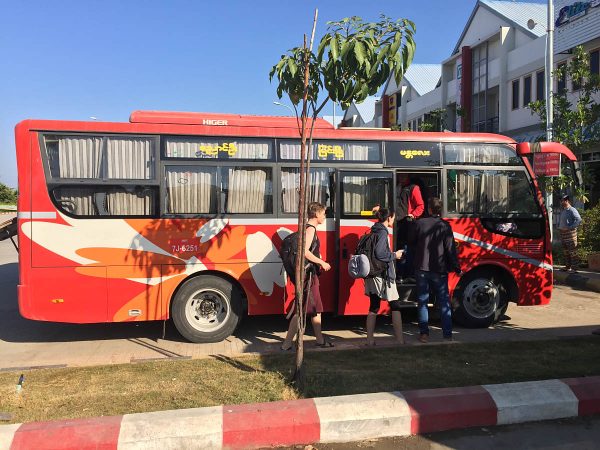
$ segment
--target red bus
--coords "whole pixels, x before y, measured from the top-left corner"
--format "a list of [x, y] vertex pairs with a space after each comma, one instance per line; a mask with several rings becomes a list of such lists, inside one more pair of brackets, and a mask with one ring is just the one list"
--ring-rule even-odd
[[[171, 318], [182, 335], [192, 342], [216, 342], [232, 334], [243, 315], [282, 314], [292, 298], [292, 287], [287, 284], [278, 251], [282, 239], [296, 228], [300, 144], [295, 118], [218, 114], [135, 111], [127, 123], [26, 120], [15, 127], [18, 169], [19, 305], [22, 316], [36, 320], [80, 323], [164, 320]], [[468, 327], [488, 327], [514, 302], [520, 305], [541, 305], [550, 302], [553, 282], [551, 247], [547, 214], [528, 159], [532, 152], [559, 153], [574, 161], [571, 151], [558, 143], [518, 144], [509, 138], [493, 134], [398, 132], [383, 130], [336, 129], [320, 118], [315, 125], [310, 178], [310, 200], [327, 204], [327, 220], [318, 230], [323, 256], [336, 269], [322, 275], [322, 294], [325, 311], [341, 315], [366, 315], [369, 301], [363, 293], [363, 281], [349, 278], [346, 263], [360, 236], [372, 225], [371, 210], [374, 204], [394, 205], [400, 178], [411, 175], [423, 180], [424, 197], [441, 196], [444, 204], [444, 216], [452, 225], [464, 274], [449, 276], [455, 320]], [[405, 300], [410, 301], [411, 286], [400, 286]]]

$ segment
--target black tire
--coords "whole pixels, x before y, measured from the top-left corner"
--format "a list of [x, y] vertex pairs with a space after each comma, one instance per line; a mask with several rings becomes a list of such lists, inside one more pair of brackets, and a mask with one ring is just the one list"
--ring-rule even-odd
[[188, 280], [178, 290], [173, 300], [171, 309], [173, 321], [177, 329], [184, 338], [195, 343], [205, 343], [220, 342], [232, 334], [240, 322], [243, 312], [243, 303], [240, 289], [225, 279], [212, 275], [202, 275]]
[[486, 328], [499, 320], [501, 316], [505, 313], [508, 306], [508, 293], [500, 275], [496, 271], [485, 269], [475, 270], [463, 276], [454, 294], [453, 304], [455, 308], [453, 312], [453, 316], [456, 322], [461, 325], [468, 328]]

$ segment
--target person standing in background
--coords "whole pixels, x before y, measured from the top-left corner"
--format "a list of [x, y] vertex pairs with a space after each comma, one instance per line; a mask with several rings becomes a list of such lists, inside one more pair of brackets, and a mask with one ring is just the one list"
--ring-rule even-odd
[[577, 227], [581, 224], [582, 220], [580, 215], [576, 208], [571, 205], [569, 195], [564, 195], [561, 199], [561, 204], [562, 210], [560, 214], [558, 227], [561, 241], [564, 250], [565, 264], [563, 271], [568, 271], [575, 274], [577, 271], [578, 260], [577, 255]]
[[441, 218], [442, 208], [442, 203], [439, 198], [433, 197], [428, 200], [428, 211], [430, 216], [419, 220], [411, 231], [408, 239], [415, 247], [414, 262], [415, 266], [418, 304], [418, 323], [420, 331], [419, 341], [426, 344], [429, 340], [428, 313], [428, 306], [430, 290], [434, 292], [440, 309], [443, 335], [444, 339], [452, 340], [452, 324], [448, 282], [448, 272], [454, 272], [459, 275], [462, 273], [458, 260], [456, 246], [451, 226]]

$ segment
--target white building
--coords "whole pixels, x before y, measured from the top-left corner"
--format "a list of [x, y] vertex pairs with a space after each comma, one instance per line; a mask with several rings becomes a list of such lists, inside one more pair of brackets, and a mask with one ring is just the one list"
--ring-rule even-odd
[[[493, 132], [510, 136], [519, 141], [533, 141], [545, 138], [538, 115], [533, 115], [527, 106], [530, 101], [545, 100], [545, 69], [547, 4], [518, 1], [477, 0], [450, 57], [438, 64], [412, 64], [398, 87], [391, 77], [374, 111], [374, 122], [386, 127], [397, 125], [403, 130], [418, 130], [431, 111], [442, 108], [446, 111], [445, 129], [466, 132]], [[593, 73], [599, 74], [600, 26], [600, 0], [555, 0], [555, 35], [554, 56], [555, 66], [566, 62], [575, 46], [582, 45], [590, 54], [590, 66]], [[596, 179], [600, 181], [600, 146], [582, 152], [581, 159], [596, 174]], [[570, 80], [554, 80], [554, 90], [566, 88], [572, 101], [578, 95], [577, 86]], [[600, 199], [600, 182], [597, 182], [591, 199], [594, 204]], [[352, 126], [351, 115], [344, 117], [346, 125]]]
[[[600, 76], [600, 0], [588, 1], [564, 0], [555, 0], [555, 34], [554, 45], [556, 65], [564, 64], [570, 58], [570, 49], [581, 44], [585, 50], [589, 52], [591, 72]], [[593, 206], [600, 201], [600, 144], [583, 150], [578, 156], [595, 181], [592, 185], [588, 186], [590, 202]], [[577, 82], [572, 80], [557, 80], [555, 87], [560, 88], [565, 87], [570, 92], [569, 99], [573, 102], [578, 94]], [[600, 103], [600, 93], [595, 98], [596, 102]]]
[[[531, 139], [540, 134], [539, 118], [532, 115], [525, 105], [538, 97], [543, 100], [546, 8], [545, 4], [507, 1], [478, 0], [452, 53], [441, 65], [417, 65], [421, 80], [424, 66], [429, 68], [431, 75], [440, 73], [434, 85], [431, 77], [427, 77], [429, 90], [414, 97], [414, 89], [407, 89], [405, 85], [414, 87], [416, 80], [403, 80], [399, 89], [389, 82], [382, 103], [388, 106], [387, 120], [397, 117], [402, 129], [419, 129], [419, 124], [431, 110], [442, 108], [446, 109], [446, 128], [452, 131], [475, 131], [498, 132], [516, 137], [521, 140]], [[534, 26], [530, 29], [527, 24], [530, 19], [534, 21]], [[386, 124], [385, 114], [381, 121]]]
[[[352, 127], [382, 127], [381, 112], [381, 106], [379, 105], [377, 96], [370, 96], [360, 103], [353, 103], [344, 113], [342, 124], [343, 126]], [[378, 109], [379, 111], [379, 115], [375, 114]]]

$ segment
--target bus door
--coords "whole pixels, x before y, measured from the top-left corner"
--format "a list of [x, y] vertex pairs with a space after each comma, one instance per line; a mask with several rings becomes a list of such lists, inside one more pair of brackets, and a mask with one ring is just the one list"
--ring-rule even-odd
[[393, 205], [394, 191], [394, 172], [387, 170], [338, 170], [338, 185], [336, 190], [338, 197], [337, 225], [338, 257], [339, 288], [338, 293], [338, 313], [344, 315], [363, 315], [368, 313], [369, 298], [364, 295], [364, 281], [360, 279], [352, 279], [349, 275], [347, 270], [349, 258], [355, 251], [359, 238], [368, 231], [374, 223], [373, 208], [377, 205], [384, 207]]
[[[397, 214], [400, 210], [399, 205], [399, 197], [403, 187], [408, 183], [417, 185], [423, 201], [424, 210], [420, 217], [428, 217], [427, 205], [428, 199], [432, 197], [440, 197], [440, 189], [441, 171], [432, 171], [397, 169], [396, 174], [395, 199], [394, 207]], [[404, 264], [410, 264], [411, 258], [410, 261], [405, 258], [397, 267], [397, 280], [403, 280], [398, 285], [399, 299], [404, 302], [417, 302], [414, 278], [414, 270], [409, 270]], [[397, 225], [395, 231], [395, 242], [394, 249], [403, 248], [406, 246], [406, 230]]]
[[[440, 198], [440, 171], [414, 171], [398, 170], [396, 173], [396, 195], [399, 195], [403, 185], [407, 182], [415, 183], [419, 188], [424, 204], [424, 211], [423, 215], [427, 216], [427, 203], [429, 198], [434, 197]], [[396, 199], [394, 206], [397, 211], [398, 208], [398, 200]]]

